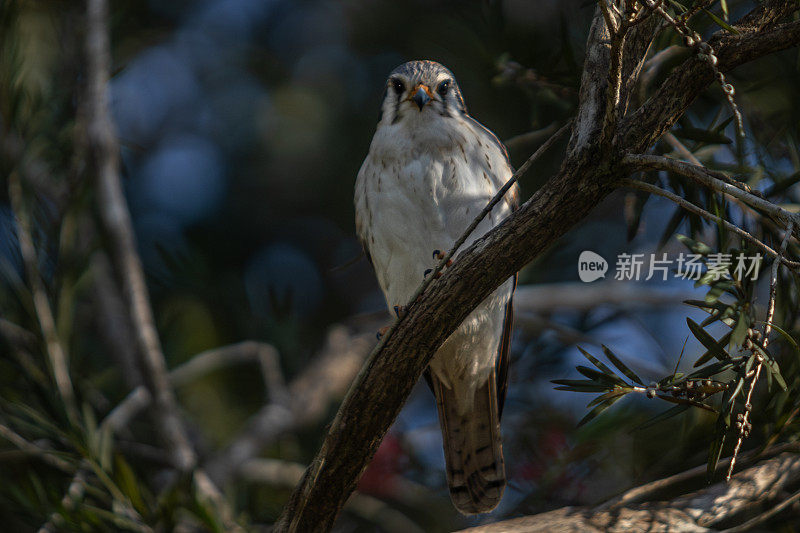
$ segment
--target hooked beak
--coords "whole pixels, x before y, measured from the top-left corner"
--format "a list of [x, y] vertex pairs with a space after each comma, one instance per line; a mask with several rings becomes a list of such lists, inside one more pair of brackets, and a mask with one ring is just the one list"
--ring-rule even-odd
[[429, 95], [429, 89], [427, 86], [420, 84], [417, 88], [416, 92], [412, 98], [411, 98], [421, 111], [423, 108], [431, 99]]

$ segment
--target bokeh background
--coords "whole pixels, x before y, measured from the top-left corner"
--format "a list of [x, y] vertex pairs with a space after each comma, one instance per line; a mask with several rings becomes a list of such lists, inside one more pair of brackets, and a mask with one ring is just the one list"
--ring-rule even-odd
[[[287, 379], [301, 372], [320, 350], [332, 325], [340, 325], [362, 333], [389, 321], [378, 286], [354, 236], [353, 185], [376, 125], [386, 74], [407, 59], [435, 59], [455, 73], [471, 114], [505, 140], [534, 131], [509, 143], [512, 163], [518, 165], [575, 110], [586, 35], [595, 4], [581, 1], [432, 1], [151, 0], [112, 2], [113, 79], [111, 83], [112, 109], [121, 144], [125, 186], [168, 364], [172, 368], [202, 351], [249, 338], [275, 345]], [[501, 506], [488, 517], [465, 519], [449, 505], [435, 404], [424, 384], [418, 386], [360, 485], [361, 491], [389, 503], [425, 531], [439, 531], [563, 506], [598, 502], [624, 489], [704, 462], [714, 417], [695, 411], [641, 431], [633, 427], [670, 406], [628, 398], [588, 425], [575, 429], [590, 397], [553, 390], [551, 379], [576, 377], [577, 343], [596, 353], [604, 342], [650, 380], [671, 373], [687, 336], [685, 316], [704, 317], [679, 302], [695, 290], [690, 283], [672, 279], [667, 283], [639, 282], [642, 290], [663, 292], [665, 303], [609, 305], [591, 292], [583, 305], [520, 314], [512, 345], [512, 373], [503, 426], [510, 483]], [[740, 144], [685, 138], [703, 160], [731, 166], [742, 160], [783, 177], [797, 169], [798, 80], [796, 51], [789, 51], [739, 70], [733, 77], [746, 118], [749, 139]], [[635, 196], [615, 194], [521, 274], [521, 283], [558, 288], [558, 283], [578, 284], [577, 257], [588, 248], [609, 259], [609, 276], [591, 287], [612, 283], [617, 253], [683, 250], [671, 235], [689, 229], [668, 203], [651, 198], [637, 226]], [[45, 109], [27, 117], [28, 134], [44, 136], [41, 152], [51, 160], [70, 158], [56, 147], [70, 127], [69, 112], [79, 60], [65, 52], [74, 41], [67, 21], [78, 22], [70, 2], [6, 2], [4, 13], [19, 19], [18, 45], [24, 50], [26, 82]], [[225, 445], [264, 401], [260, 375], [248, 367], [231, 367], [180, 389], [179, 399], [204, 450], [210, 452]], [[128, 391], [115, 360], [87, 340], [73, 339], [75, 368], [114, 404]], [[241, 483], [233, 491], [238, 508], [258, 522], [275, 520], [290, 489]], [[264, 451], [265, 456], [305, 464], [313, 457], [324, 434], [325, 421]], [[716, 87], [694, 106], [681, 125], [686, 129], [721, 123], [730, 113]], [[0, 253], [12, 271], [21, 269], [7, 198], [0, 197]], [[524, 199], [544, 183], [561, 161], [562, 141], [521, 182]], [[378, 531], [393, 527], [347, 511], [340, 522], [342, 531]], [[36, 521], [7, 497], [0, 505], [0, 513], [22, 526]], [[697, 20], [697, 29], [708, 33], [719, 28], [708, 16]], [[692, 362], [703, 349], [691, 338], [685, 347]], [[667, 31], [656, 42], [662, 48], [679, 41]], [[750, 4], [729, 2], [734, 17]], [[10, 303], [0, 310], [12, 317], [15, 307]], [[732, 125], [719, 134], [733, 138]]]

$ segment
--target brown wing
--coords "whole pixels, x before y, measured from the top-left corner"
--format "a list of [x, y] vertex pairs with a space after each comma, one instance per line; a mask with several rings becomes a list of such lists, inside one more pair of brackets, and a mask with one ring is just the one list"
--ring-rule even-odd
[[[518, 273], [515, 273], [513, 278], [512, 293], [506, 306], [503, 328], [503, 332], [498, 351], [498, 355], [496, 363], [497, 391], [498, 396], [497, 401], [499, 418], [501, 418], [508, 386], [508, 373], [510, 362], [509, 354], [513, 323], [513, 295], [517, 285], [518, 277]], [[513, 187], [507, 193], [505, 198], [512, 212], [516, 211], [520, 204], [520, 194], [518, 185], [515, 183]]]
[[374, 271], [374, 263], [373, 263], [368, 245], [368, 236], [365, 229], [363, 225], [364, 223], [361, 218], [361, 214], [356, 207], [355, 218], [356, 234], [359, 241], [362, 247], [364, 253]]
[[497, 394], [498, 416], [502, 416], [505, 398], [507, 392], [508, 380], [508, 373], [510, 361], [509, 354], [513, 323], [513, 293], [517, 285], [518, 273], [513, 276], [512, 294], [506, 306], [503, 328], [503, 332], [500, 343], [496, 363]]

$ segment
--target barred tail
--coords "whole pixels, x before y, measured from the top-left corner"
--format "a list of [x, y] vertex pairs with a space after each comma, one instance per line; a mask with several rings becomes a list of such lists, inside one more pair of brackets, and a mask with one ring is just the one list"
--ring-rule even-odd
[[464, 514], [486, 513], [494, 509], [500, 501], [506, 484], [498, 411], [495, 373], [493, 371], [485, 384], [476, 390], [473, 407], [462, 414], [458, 413], [455, 394], [431, 373], [431, 383], [436, 397], [443, 440], [448, 482], [452, 501], [457, 509]]

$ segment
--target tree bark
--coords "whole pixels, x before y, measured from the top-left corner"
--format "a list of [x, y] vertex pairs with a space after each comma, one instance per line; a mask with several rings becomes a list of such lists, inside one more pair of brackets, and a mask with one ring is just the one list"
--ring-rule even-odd
[[[744, 530], [741, 526], [751, 527], [774, 516], [768, 512], [773, 503], [790, 500], [781, 494], [788, 490], [795, 490], [800, 478], [800, 456], [795, 452], [785, 452], [740, 472], [728, 484], [723, 481], [694, 492], [666, 500], [637, 503], [642, 494], [641, 489], [634, 489], [613, 500], [594, 507], [566, 507], [548, 512], [463, 530], [470, 533], [534, 533], [550, 531], [569, 532], [592, 532], [661, 531], [700, 532]], [[703, 475], [706, 469], [704, 465], [691, 473]], [[750, 520], [744, 521], [745, 514], [750, 513]], [[644, 493], [652, 499], [653, 493]], [[732, 526], [733, 522], [738, 522], [739, 526]], [[725, 525], [733, 527], [724, 530]]]

